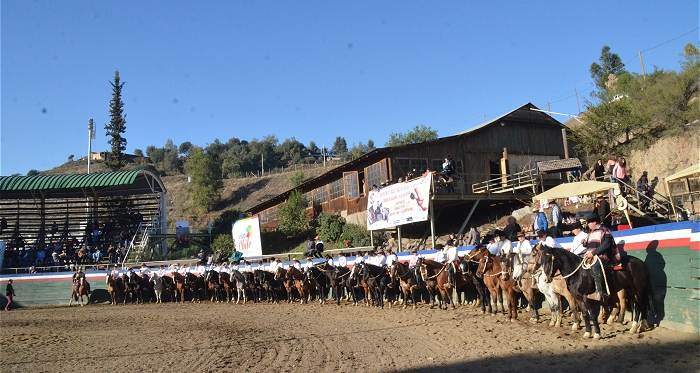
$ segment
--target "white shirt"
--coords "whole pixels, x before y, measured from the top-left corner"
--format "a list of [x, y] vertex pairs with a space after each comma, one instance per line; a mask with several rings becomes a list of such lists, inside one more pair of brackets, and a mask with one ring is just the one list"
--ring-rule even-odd
[[555, 239], [550, 236], [547, 236], [544, 241], [540, 240], [540, 242], [547, 246], [554, 248], [562, 248], [562, 247]]
[[525, 239], [522, 239], [524, 240], [518, 242], [517, 246], [513, 249], [513, 253], [520, 253], [524, 256], [530, 255], [532, 250], [532, 246], [529, 240]]
[[487, 248], [490, 254], [496, 256], [501, 256], [502, 254], [501, 250], [501, 246], [499, 243], [495, 242], [493, 243], [489, 243], [487, 246]]
[[249, 273], [253, 271], [252, 269], [252, 265], [251, 264], [247, 264], [244, 268], [244, 272], [245, 272]]
[[571, 252], [577, 255], [580, 255], [586, 252], [587, 248], [586, 247], [582, 242], [586, 242], [585, 241], [589, 235], [583, 231], [580, 232], [580, 233], [575, 236], [573, 240], [573, 244]]
[[502, 241], [499, 242], [501, 254], [509, 254], [513, 251], [513, 247], [512, 242], [508, 239], [507, 238]]
[[365, 260], [364, 261], [364, 256], [356, 256], [355, 259], [355, 264], [363, 263]]
[[386, 257], [386, 265], [391, 267], [397, 261], [397, 257], [396, 254], [392, 253]]
[[293, 261], [292, 267], [296, 268], [297, 270], [301, 270], [301, 266], [300, 262], [296, 261], [294, 263]]
[[151, 272], [150, 268], [146, 267], [141, 267], [139, 270], [139, 274], [142, 275], [149, 275]]
[[346, 267], [347, 265], [347, 260], [345, 256], [339, 256], [337, 259], [337, 266], [342, 267]]
[[458, 259], [458, 250], [456, 246], [447, 246], [445, 250], [446, 259], [448, 262], [452, 262]]
[[376, 265], [379, 266], [384, 266], [386, 263], [386, 256], [384, 255], [378, 255], [376, 258]]
[[306, 272], [307, 271], [312, 267], [313, 267], [313, 262], [311, 261], [307, 261], [304, 267], [304, 271]]
[[230, 267], [230, 273], [233, 273], [233, 271], [238, 271], [239, 269], [239, 265], [234, 263]]
[[277, 273], [276, 272], [280, 264], [275, 261], [274, 261], [272, 262], [271, 262], [268, 268], [268, 271], [273, 273]]
[[184, 275], [185, 275], [190, 272], [190, 268], [187, 266], [188, 267], [183, 267], [179, 269], [179, 272]]
[[435, 261], [439, 263], [444, 263], [446, 260], [446, 255], [444, 251], [445, 250], [438, 250], [436, 254]]

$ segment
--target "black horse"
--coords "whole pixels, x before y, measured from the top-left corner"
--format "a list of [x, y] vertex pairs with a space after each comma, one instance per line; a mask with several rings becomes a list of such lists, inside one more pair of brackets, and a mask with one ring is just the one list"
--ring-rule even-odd
[[219, 276], [219, 272], [212, 270], [206, 270], [203, 275], [204, 280], [206, 285], [205, 288], [205, 293], [207, 290], [209, 294], [209, 298], [211, 302], [218, 302], [224, 298], [222, 294], [223, 287], [220, 281]]
[[389, 275], [385, 267], [381, 267], [363, 262], [359, 264], [358, 270], [362, 278], [363, 278], [370, 288], [377, 307], [384, 308], [384, 295], [388, 285], [391, 280]]
[[273, 273], [258, 269], [253, 271], [256, 284], [264, 292], [268, 302], [279, 303], [279, 294], [280, 282], [275, 279], [275, 274]]
[[483, 277], [476, 276], [476, 274], [480, 259], [484, 255], [489, 255], [486, 247], [479, 245], [462, 258], [460, 265], [463, 278], [467, 281], [471, 281], [476, 289], [478, 302], [480, 303], [482, 314], [485, 314], [487, 305], [489, 309], [489, 314], [492, 314], [492, 307], [490, 301], [490, 294], [483, 280]]
[[161, 278], [163, 286], [163, 291], [168, 294], [171, 302], [175, 301], [176, 299], [176, 295], [175, 295], [177, 290], [175, 282], [171, 276], [165, 275], [161, 277]]
[[[349, 293], [353, 293], [352, 288], [351, 290], [345, 280], [350, 274], [350, 269], [346, 267], [328, 267], [326, 263], [324, 263], [318, 267], [325, 269], [324, 271], [328, 279], [329, 286], [333, 289], [333, 295], [337, 305], [340, 305], [340, 300], [343, 295], [344, 291], [347, 289]], [[353, 300], [355, 304], [357, 300]], [[353, 296], [354, 299], [354, 293]]]
[[143, 303], [142, 284], [140, 275], [139, 277], [135, 272], [129, 271], [123, 276], [124, 290], [124, 303], [126, 305], [127, 295], [130, 297], [131, 303]]
[[[319, 303], [324, 304], [326, 300], [329, 291], [330, 285], [328, 278], [323, 270], [319, 269], [316, 265], [309, 267], [305, 273], [305, 283], [309, 283], [313, 284], [315, 281], [316, 287], [316, 296], [318, 297]], [[321, 265], [325, 267], [325, 263]]]
[[193, 294], [192, 302], [201, 302], [201, 296], [203, 291], [205, 291], [206, 287], [205, 281], [203, 277], [195, 275], [189, 272], [184, 276], [184, 283], [186, 288], [190, 290]]

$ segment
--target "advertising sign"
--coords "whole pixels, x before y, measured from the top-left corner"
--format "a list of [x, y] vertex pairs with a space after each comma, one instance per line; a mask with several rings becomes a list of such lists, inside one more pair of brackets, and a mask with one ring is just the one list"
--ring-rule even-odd
[[367, 230], [373, 230], [382, 229], [399, 225], [428, 220], [429, 216], [429, 196], [432, 179], [432, 174], [428, 173], [426, 176], [412, 181], [395, 184], [382, 188], [377, 191], [371, 191], [368, 196], [367, 217]]
[[262, 257], [262, 249], [260, 235], [260, 228], [258, 216], [257, 215], [249, 218], [238, 220], [232, 223], [232, 235], [235, 249], [243, 253], [243, 258], [247, 258]]

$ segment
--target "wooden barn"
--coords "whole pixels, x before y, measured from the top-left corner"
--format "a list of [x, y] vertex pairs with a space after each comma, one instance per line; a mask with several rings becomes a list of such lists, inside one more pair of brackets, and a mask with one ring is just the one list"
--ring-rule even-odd
[[[421, 143], [388, 148], [378, 148], [302, 184], [299, 188], [307, 197], [309, 212], [314, 216], [323, 211], [339, 212], [351, 222], [354, 214], [364, 213], [367, 207], [367, 190], [385, 183], [392, 183], [419, 176], [427, 170], [440, 172], [445, 156], [454, 159], [456, 166], [456, 174], [449, 183], [442, 182], [439, 176], [433, 186], [432, 198], [434, 209], [457, 204], [470, 204], [474, 206], [481, 200], [498, 200], [529, 199], [543, 183], [556, 184], [560, 182], [560, 172], [580, 167], [578, 159], [567, 160], [571, 145], [567, 144], [565, 126], [529, 103], [501, 116], [458, 134]], [[248, 210], [251, 214], [259, 214], [262, 227], [273, 228], [277, 227], [277, 206], [287, 200], [291, 190], [261, 203]], [[538, 170], [537, 162], [562, 160], [560, 167]], [[356, 222], [364, 222], [364, 217], [358, 217]]]

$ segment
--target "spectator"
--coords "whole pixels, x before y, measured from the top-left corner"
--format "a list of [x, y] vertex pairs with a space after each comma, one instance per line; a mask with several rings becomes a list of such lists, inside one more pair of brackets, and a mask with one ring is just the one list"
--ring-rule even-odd
[[539, 242], [543, 244], [552, 248], [560, 248], [561, 250], [562, 246], [555, 239], [548, 235], [546, 231], [542, 230], [538, 230], [540, 231], [537, 231], [537, 236], [539, 240]]
[[537, 208], [534, 208], [532, 217], [533, 219], [533, 232], [537, 232], [538, 230], [542, 230], [546, 231], [548, 228], [548, 222], [544, 213]]
[[521, 231], [521, 228], [519, 224], [517, 224], [515, 217], [511, 216], [509, 216], [507, 220], [507, 224], [504, 228], [503, 230], [506, 236], [506, 238], [512, 242], [517, 242], [517, 232]]
[[575, 236], [572, 243], [572, 248], [571, 252], [582, 257], [585, 253], [587, 249], [585, 245], [588, 235], [587, 233], [583, 231], [582, 225], [580, 222], [576, 222], [571, 226], [572, 232]]
[[649, 184], [647, 171], [643, 171], [642, 175], [637, 182], [636, 187], [639, 195], [638, 200], [640, 202], [640, 206], [641, 211], [646, 212], [649, 206], [650, 201], [646, 198], [643, 198], [649, 196], [650, 185]]
[[96, 247], [94, 250], [93, 254], [92, 252], [92, 259], [95, 264], [98, 264], [101, 260], [103, 256], [102, 251], [98, 248]]
[[315, 249], [314, 251], [315, 245], [315, 243], [313, 239], [309, 236], [306, 242], [306, 251], [304, 254], [304, 256], [309, 257], [313, 257], [314, 255]]
[[472, 224], [468, 233], [467, 234], [464, 244], [467, 246], [474, 246], [478, 244], [479, 236], [479, 232], [476, 227], [476, 225]]
[[611, 213], [610, 215], [611, 210], [609, 202], [605, 198], [605, 192], [599, 192], [596, 196], [596, 201], [594, 205], [600, 219], [606, 227], [610, 228], [612, 224], [612, 218]]
[[[610, 159], [609, 160], [606, 165], [607, 170], [607, 174], [612, 175], [614, 169], [617, 164], [617, 158], [615, 154], [612, 154]], [[613, 182], [614, 182], [614, 180], [610, 180]]]
[[7, 304], [5, 308], [5, 311], [10, 311], [13, 299], [16, 295], [12, 285], [13, 281], [12, 279], [9, 279], [6, 288], [6, 294]]
[[602, 159], [598, 159], [596, 164], [594, 166], [594, 174], [595, 180], [602, 180], [605, 174], [605, 166], [603, 163]]
[[442, 263], [441, 264], [445, 262], [446, 258], [444, 251], [444, 246], [440, 244], [439, 244], [434, 247], [438, 250], [437, 251], [435, 258], [435, 262], [440, 263]]
[[614, 181], [618, 183], [621, 192], [624, 197], [626, 195], [626, 191], [624, 187], [623, 182], [628, 182], [629, 178], [629, 175], [627, 171], [626, 162], [625, 158], [621, 158], [613, 170], [613, 175]]
[[551, 209], [551, 218], [553, 225], [550, 231], [551, 235], [555, 237], [562, 237], [562, 219], [563, 217], [561, 209], [554, 200], [548, 202]]
[[44, 249], [39, 249], [36, 254], [36, 258], [34, 264], [34, 265], [38, 266], [40, 265], [44, 265], [45, 257], [46, 254]]

